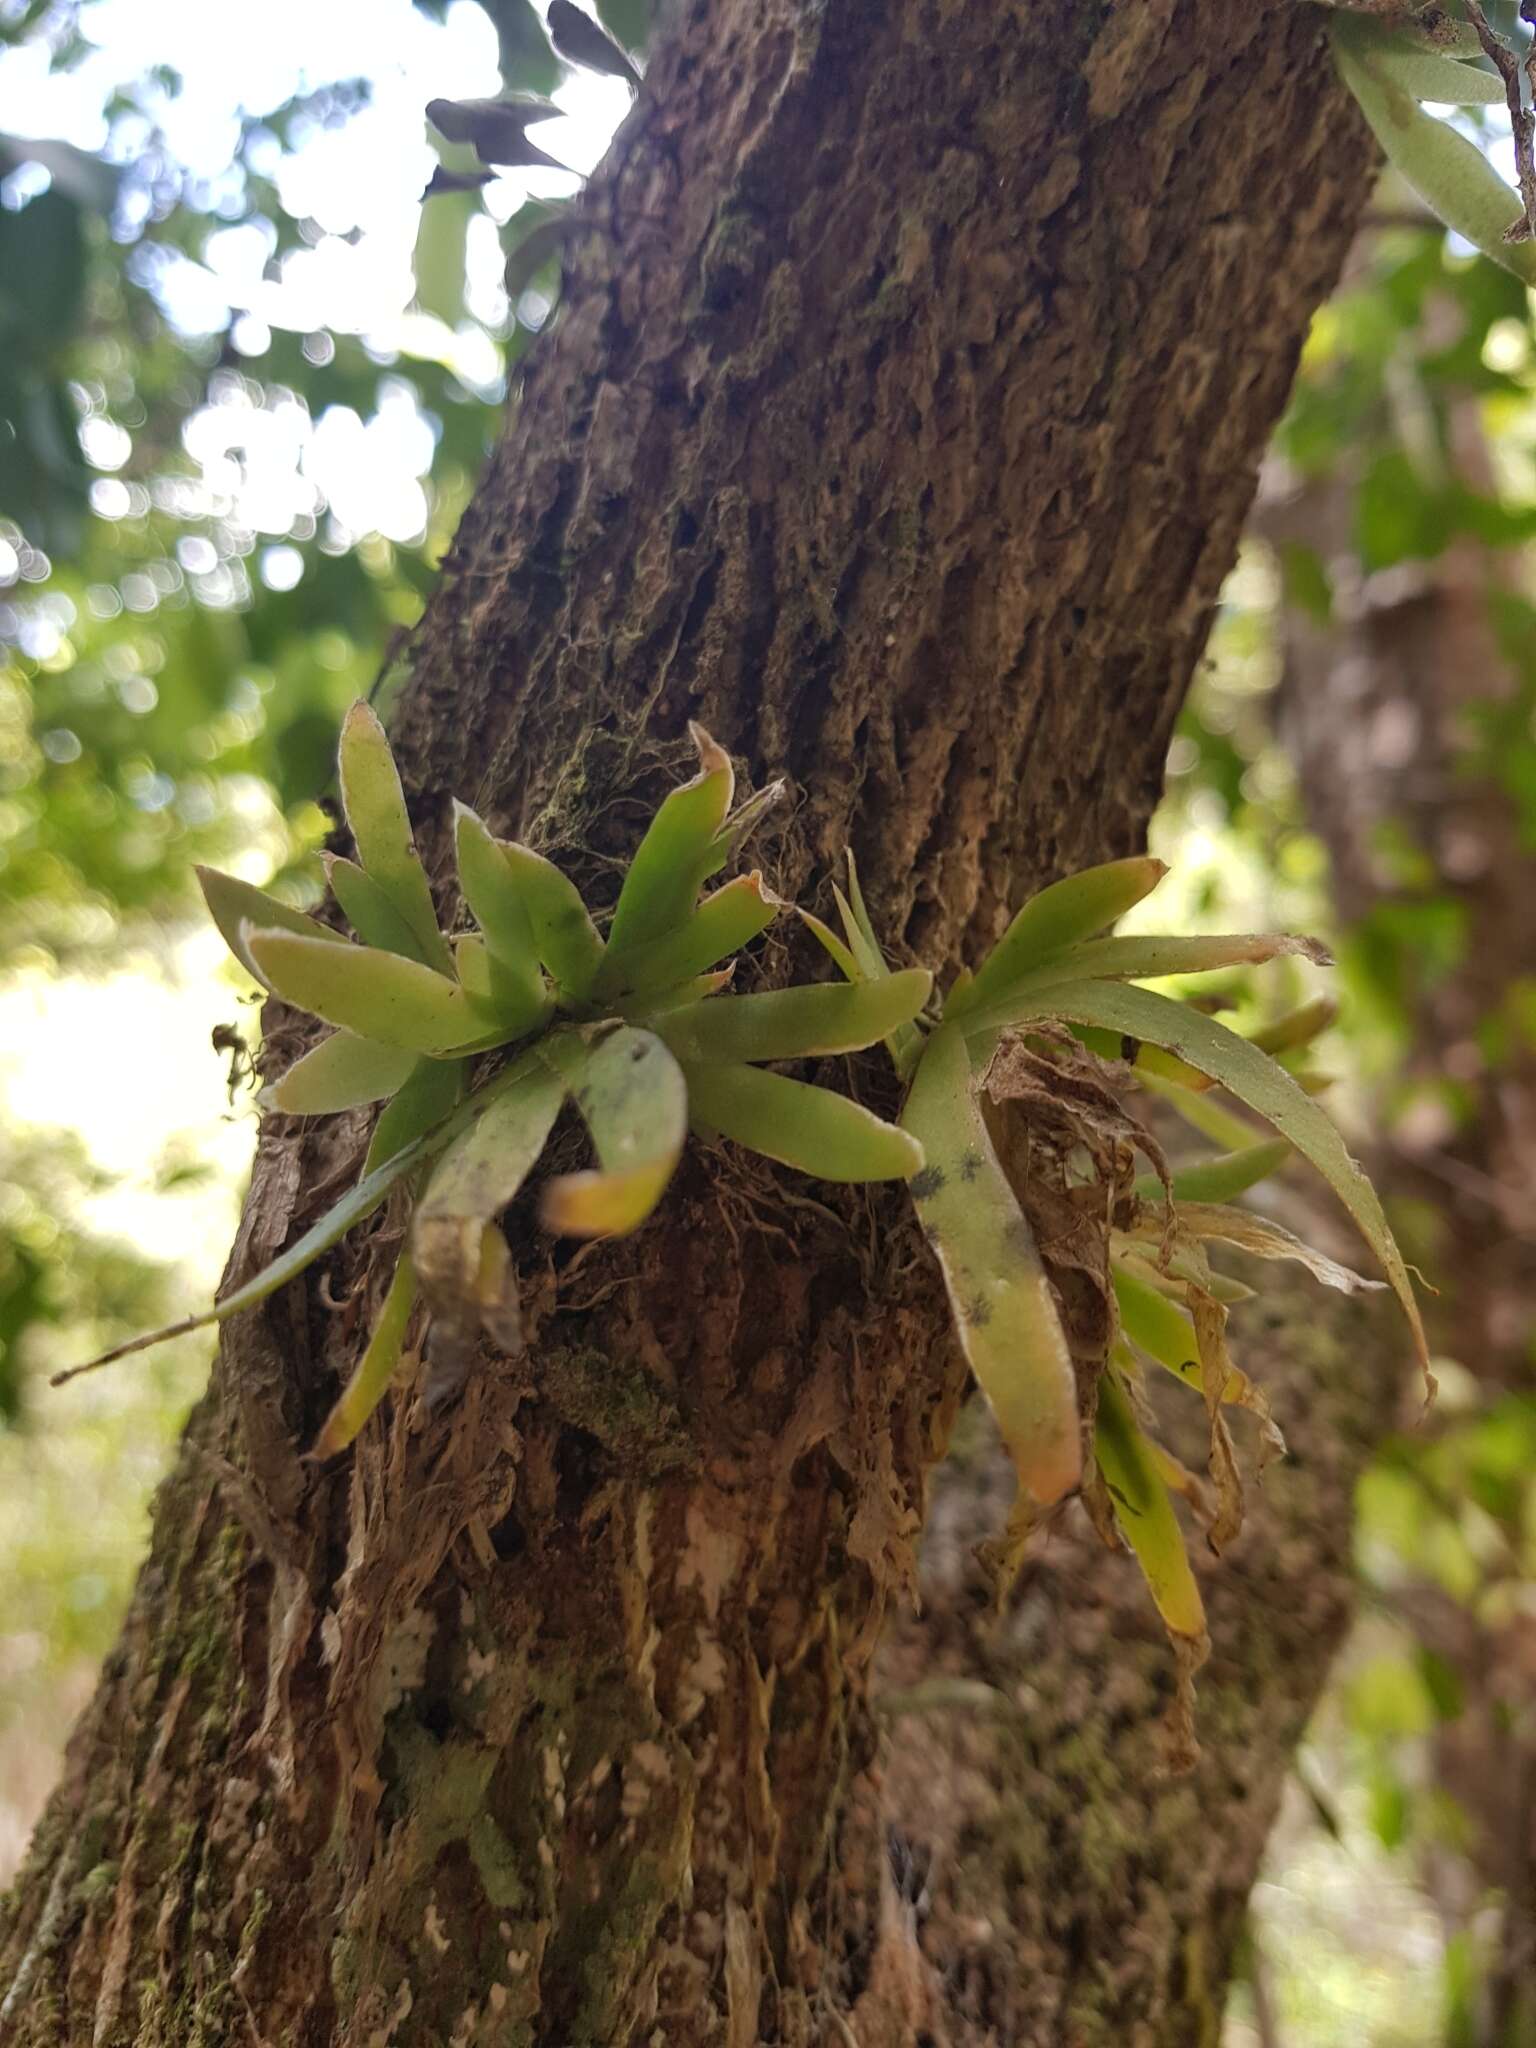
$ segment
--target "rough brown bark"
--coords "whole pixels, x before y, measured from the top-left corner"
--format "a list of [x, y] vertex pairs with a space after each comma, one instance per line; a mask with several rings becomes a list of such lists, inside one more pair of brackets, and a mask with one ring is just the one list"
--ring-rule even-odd
[[[697, 1149], [657, 1223], [625, 1246], [575, 1262], [518, 1228], [532, 1341], [523, 1361], [492, 1358], [437, 1415], [397, 1401], [339, 1470], [313, 1475], [297, 1459], [351, 1350], [375, 1259], [339, 1260], [331, 1286], [240, 1321], [160, 1507], [153, 1560], [0, 1931], [0, 1991], [17, 2044], [357, 2044], [881, 2043], [1212, 2040], [1232, 1936], [1288, 1750], [1340, 1622], [1352, 1433], [1329, 1430], [1340, 1373], [1320, 1359], [1297, 1428], [1307, 1456], [1276, 1487], [1278, 1541], [1219, 1579], [1204, 1777], [1172, 1790], [1150, 1776], [1169, 1666], [1122, 1569], [1063, 1533], [1036, 1567], [986, 1668], [1012, 1701], [1005, 1731], [907, 1714], [884, 1746], [869, 1690], [881, 1620], [911, 1586], [926, 1489], [964, 1388], [935, 1278], [896, 1192], [844, 1199]], [[590, 203], [605, 232], [588, 240], [417, 641], [396, 729], [424, 840], [439, 850], [452, 791], [554, 851], [597, 888], [672, 766], [684, 718], [701, 715], [755, 779], [787, 769], [795, 801], [762, 846], [781, 888], [807, 898], [851, 840], [884, 933], [937, 967], [980, 945], [1021, 893], [1057, 871], [1133, 848], [1158, 789], [1163, 751], [1311, 311], [1333, 278], [1366, 183], [1367, 145], [1330, 77], [1312, 11], [1287, 0], [811, 7], [798, 0], [690, 0], [674, 17]], [[242, 1267], [302, 1222], [360, 1137], [269, 1128], [236, 1261]], [[938, 1549], [932, 1630], [897, 1642], [895, 1674], [970, 1654], [962, 1553]], [[893, 1872], [941, 1849], [946, 1862], [920, 1931]], [[873, 1060], [851, 1085], [890, 1099]]]

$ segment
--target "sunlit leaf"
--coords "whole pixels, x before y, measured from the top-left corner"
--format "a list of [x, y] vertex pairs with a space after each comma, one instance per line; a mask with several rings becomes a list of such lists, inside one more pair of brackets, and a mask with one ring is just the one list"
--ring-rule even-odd
[[428, 881], [416, 848], [399, 776], [384, 730], [370, 705], [360, 699], [350, 707], [342, 728], [338, 764], [343, 803], [361, 865], [385, 893], [425, 951], [427, 962], [446, 973], [449, 965], [447, 946], [440, 933]]
[[1115, 937], [1084, 942], [1061, 950], [1045, 965], [1016, 975], [997, 995], [976, 996], [984, 978], [980, 975], [962, 1012], [968, 1033], [1010, 1024], [1027, 1011], [1034, 988], [1077, 980], [1130, 980], [1207, 972], [1239, 965], [1259, 964], [1279, 957], [1301, 955], [1321, 965], [1330, 964], [1330, 956], [1318, 942], [1303, 936], [1278, 933], [1253, 935]]
[[1527, 282], [1536, 282], [1536, 241], [1506, 241], [1506, 232], [1524, 216], [1521, 202], [1475, 143], [1419, 107], [1412, 96], [1378, 70], [1374, 56], [1352, 40], [1349, 13], [1338, 9], [1330, 22], [1337, 65], [1393, 167], [1439, 219], [1488, 257]]
[[652, 1033], [626, 1026], [607, 1033], [586, 1053], [574, 1091], [576, 1105], [591, 1134], [602, 1169], [559, 1176], [545, 1189], [540, 1218], [555, 1233], [582, 1236], [622, 1234], [638, 1227], [654, 1208], [676, 1168], [688, 1129], [688, 1089], [682, 1071], [662, 1041]]
[[294, 935], [345, 946], [345, 937], [240, 879], [201, 865], [194, 869], [211, 917], [229, 949], [254, 980], [266, 986], [265, 978], [246, 949], [244, 930], [248, 926], [264, 929], [281, 929]]
[[246, 930], [246, 947], [271, 987], [287, 1001], [337, 1026], [382, 1043], [434, 1055], [448, 1055], [492, 1033], [498, 1022], [459, 985], [422, 964], [382, 950], [359, 946], [341, 948], [284, 932]]
[[982, 1006], [1004, 998], [1014, 983], [1056, 953], [1103, 930], [1151, 892], [1167, 872], [1166, 864], [1147, 855], [1096, 866], [1065, 878], [1039, 892], [1024, 904], [963, 993], [952, 991], [946, 1007], [949, 1017], [970, 1016]]
[[922, 1226], [943, 1271], [953, 1318], [973, 1371], [993, 1409], [1023, 1487], [1042, 1506], [1075, 1489], [1081, 1477], [1081, 1436], [1073, 1365], [1053, 1293], [1030, 1228], [991, 1144], [975, 1091], [970, 1058], [960, 1027], [945, 1026], [929, 1037], [903, 1112], [902, 1126], [922, 1143], [926, 1164], [911, 1185]]
[[847, 1097], [748, 1065], [718, 1064], [687, 1069], [690, 1114], [696, 1125], [827, 1182], [853, 1182], [911, 1178], [924, 1164], [920, 1141]]

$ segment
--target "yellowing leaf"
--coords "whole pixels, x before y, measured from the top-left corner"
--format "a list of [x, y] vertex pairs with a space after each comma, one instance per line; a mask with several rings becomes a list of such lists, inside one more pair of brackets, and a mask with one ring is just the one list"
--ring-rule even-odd
[[386, 894], [423, 949], [428, 963], [446, 972], [449, 964], [447, 949], [440, 932], [426, 874], [418, 855], [398, 773], [383, 727], [369, 705], [360, 699], [351, 706], [343, 725], [338, 757], [339, 776], [344, 807], [362, 867]]
[[650, 1032], [626, 1026], [607, 1033], [585, 1055], [574, 1088], [574, 1100], [593, 1138], [602, 1170], [558, 1176], [545, 1190], [540, 1218], [551, 1232], [582, 1236], [622, 1234], [637, 1228], [651, 1212], [671, 1178], [681, 1154], [688, 1127], [688, 1089], [681, 1070], [661, 1040]]
[[1033, 1014], [1093, 1025], [1159, 1045], [1215, 1079], [1274, 1126], [1329, 1182], [1354, 1219], [1382, 1265], [1404, 1311], [1426, 1384], [1433, 1389], [1426, 1339], [1407, 1269], [1372, 1185], [1347, 1150], [1337, 1128], [1284, 1068], [1247, 1041], [1198, 1011], [1138, 986], [1084, 981], [1036, 991], [1028, 1001]]
[[300, 1058], [270, 1091], [271, 1106], [285, 1113], [301, 1115], [327, 1115], [394, 1095], [416, 1066], [416, 1055], [399, 1048], [381, 1045], [338, 1030]]
[[917, 1015], [931, 990], [931, 976], [924, 970], [906, 970], [877, 982], [814, 985], [739, 997], [721, 997], [672, 1010], [656, 1018], [656, 1029], [684, 1064], [771, 1061], [852, 1051], [871, 1045]]
[[902, 1117], [902, 1126], [921, 1142], [926, 1164], [911, 1186], [922, 1225], [943, 1272], [954, 1321], [974, 1373], [993, 1409], [1024, 1490], [1043, 1506], [1076, 1489], [1081, 1477], [1081, 1435], [1073, 1364], [1050, 1284], [1028, 1224], [992, 1146], [976, 1096], [970, 1058], [959, 1026], [944, 1026], [928, 1039]]
[[319, 1460], [329, 1459], [351, 1443], [381, 1401], [401, 1361], [405, 1335], [416, 1298], [416, 1276], [408, 1253], [401, 1253], [364, 1354], [321, 1429], [310, 1455]]
[[858, 1182], [909, 1178], [923, 1167], [923, 1147], [913, 1135], [886, 1122], [856, 1102], [825, 1089], [746, 1065], [716, 1064], [687, 1069], [690, 1114], [699, 1129], [720, 1134], [763, 1155], [828, 1182]]

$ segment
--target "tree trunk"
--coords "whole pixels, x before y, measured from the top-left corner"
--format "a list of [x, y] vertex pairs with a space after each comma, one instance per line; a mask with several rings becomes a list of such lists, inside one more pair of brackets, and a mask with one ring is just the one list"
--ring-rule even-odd
[[[999, 1633], [983, 1637], [961, 1535], [997, 1527], [1005, 1489], [946, 1475], [922, 1623], [908, 1609], [929, 1480], [966, 1387], [937, 1280], [898, 1189], [839, 1195], [696, 1146], [658, 1218], [633, 1240], [572, 1260], [525, 1224], [515, 1232], [531, 1341], [520, 1361], [491, 1355], [448, 1407], [395, 1400], [337, 1469], [299, 1461], [354, 1349], [385, 1232], [226, 1334], [215, 1382], [159, 1503], [152, 1559], [0, 1929], [6, 2043], [183, 2044], [599, 2044], [1213, 2042], [1234, 1932], [1292, 1744], [1343, 1620], [1349, 1484], [1394, 1368], [1393, 1352], [1349, 1325], [1283, 1347], [1299, 1461], [1270, 1484], [1262, 1528], [1211, 1578], [1217, 1651], [1202, 1693], [1203, 1772], [1174, 1786], [1155, 1775], [1171, 1665], [1127, 1567], [1066, 1526], [1043, 1547]], [[423, 842], [442, 859], [451, 793], [549, 849], [597, 889], [679, 760], [684, 719], [701, 716], [756, 781], [785, 770], [793, 793], [758, 853], [782, 893], [809, 899], [850, 842], [894, 950], [950, 967], [994, 936], [1018, 896], [1059, 871], [1134, 849], [1158, 790], [1164, 749], [1312, 310], [1332, 281], [1369, 180], [1370, 152], [1324, 58], [1318, 16], [1291, 0], [809, 5], [803, 0], [689, 0], [661, 37], [642, 98], [592, 187], [564, 298], [417, 637], [395, 731]], [[302, 1225], [360, 1150], [362, 1127], [269, 1120], [233, 1268], [243, 1271]], [[891, 1607], [894, 1710], [924, 1673], [984, 1674], [1006, 1712], [878, 1711], [873, 1654]], [[890, 1107], [891, 1081], [871, 1058], [852, 1084]]]

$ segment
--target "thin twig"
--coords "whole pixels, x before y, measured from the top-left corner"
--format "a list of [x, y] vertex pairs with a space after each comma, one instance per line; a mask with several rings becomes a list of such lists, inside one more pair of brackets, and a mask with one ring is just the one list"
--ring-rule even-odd
[[[1517, 175], [1523, 210], [1521, 216], [1505, 232], [1504, 240], [1513, 243], [1536, 239], [1536, 150], [1532, 150], [1536, 132], [1536, 116], [1524, 105], [1521, 87], [1521, 62], [1512, 49], [1493, 31], [1479, 0], [1465, 0], [1465, 13], [1487, 58], [1493, 63], [1503, 81], [1513, 134]], [[1523, 66], [1532, 86], [1536, 88], [1536, 47]], [[1521, 19], [1530, 19], [1531, 0], [1522, 0]]]

